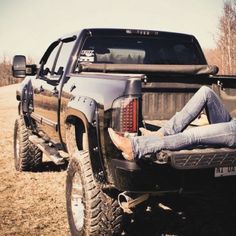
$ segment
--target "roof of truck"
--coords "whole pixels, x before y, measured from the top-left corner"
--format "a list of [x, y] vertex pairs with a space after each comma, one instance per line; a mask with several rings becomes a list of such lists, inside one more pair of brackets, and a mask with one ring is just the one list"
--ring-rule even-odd
[[91, 28], [87, 29], [84, 30], [87, 30], [92, 33], [90, 34], [97, 35], [111, 34], [114, 35], [121, 35], [125, 36], [128, 35], [132, 35], [151, 36], [165, 35], [166, 36], [174, 36], [191, 38], [194, 36], [192, 35], [186, 34], [173, 32], [161, 31], [156, 30], [140, 29], [132, 29], [110, 28]]
[[193, 35], [181, 33], [173, 32], [162, 31], [154, 30], [143, 29], [139, 29], [111, 28], [85, 28], [73, 33], [66, 35], [65, 35], [59, 39], [63, 39], [74, 36], [75, 35], [81, 35], [79, 34], [83, 31], [87, 31], [88, 33], [89, 34], [95, 36], [93, 35], [102, 36], [106, 35], [121, 36], [136, 35], [143, 36], [149, 36], [153, 37], [158, 36], [169, 37], [173, 38], [174, 37], [180, 38], [184, 38], [187, 40], [191, 40], [194, 38], [195, 40], [195, 37]]

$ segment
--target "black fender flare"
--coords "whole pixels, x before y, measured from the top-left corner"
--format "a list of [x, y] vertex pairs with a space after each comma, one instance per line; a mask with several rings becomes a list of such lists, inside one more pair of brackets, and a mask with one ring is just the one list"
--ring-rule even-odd
[[65, 124], [68, 123], [69, 117], [75, 117], [80, 120], [83, 124], [88, 137], [88, 145], [90, 157], [91, 164], [95, 179], [100, 183], [104, 184], [108, 182], [107, 181], [106, 175], [101, 147], [100, 140], [100, 136], [98, 124], [99, 124], [98, 119], [99, 119], [98, 114], [98, 105], [94, 99], [87, 97], [78, 96], [74, 98], [69, 101], [67, 106], [65, 110]]
[[27, 127], [29, 127], [32, 129], [34, 129], [34, 125], [32, 123], [31, 116], [30, 116], [32, 109], [32, 107], [30, 110], [30, 104], [33, 105], [33, 89], [31, 81], [29, 78], [26, 78], [20, 85], [16, 92], [16, 100], [19, 101], [18, 108], [18, 114], [20, 115], [22, 114], [23, 116]]

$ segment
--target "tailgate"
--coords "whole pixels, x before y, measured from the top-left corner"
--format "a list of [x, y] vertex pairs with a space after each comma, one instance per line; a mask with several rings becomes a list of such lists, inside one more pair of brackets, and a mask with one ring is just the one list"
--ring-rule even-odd
[[192, 169], [215, 168], [232, 166], [236, 166], [236, 148], [210, 148], [202, 147], [204, 148], [199, 148], [188, 150], [184, 150], [174, 151], [164, 150], [160, 152], [156, 155], [156, 158], [155, 162], [160, 164], [161, 163], [170, 163], [171, 166], [176, 169]]

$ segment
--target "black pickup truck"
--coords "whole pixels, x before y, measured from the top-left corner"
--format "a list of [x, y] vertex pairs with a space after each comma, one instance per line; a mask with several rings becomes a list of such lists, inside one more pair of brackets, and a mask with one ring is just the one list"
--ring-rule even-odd
[[[108, 128], [111, 127], [122, 135], [129, 136], [141, 135], [139, 131], [140, 127], [156, 130], [167, 120], [180, 110], [193, 94], [203, 85], [211, 87], [221, 98], [234, 118], [236, 114], [236, 78], [232, 76], [217, 76], [217, 67], [208, 65], [199, 43], [193, 35], [145, 30], [113, 29], [84, 29], [75, 34], [60, 38], [49, 46], [38, 65], [28, 65], [24, 56], [18, 55], [13, 58], [13, 75], [24, 79], [17, 91], [16, 97], [19, 102], [19, 116], [15, 124], [14, 143], [15, 165], [17, 171], [28, 171], [41, 164], [43, 152], [57, 164], [69, 161], [66, 184], [66, 195], [68, 219], [72, 235], [107, 235], [118, 234], [122, 228], [123, 211], [130, 212], [139, 204], [159, 195], [192, 191], [198, 191], [201, 187], [232, 179], [236, 173], [236, 149], [223, 147], [198, 147], [194, 149], [175, 151], [164, 150], [136, 161], [126, 161], [120, 152], [112, 143], [108, 134]], [[201, 121], [191, 125], [202, 125]]]

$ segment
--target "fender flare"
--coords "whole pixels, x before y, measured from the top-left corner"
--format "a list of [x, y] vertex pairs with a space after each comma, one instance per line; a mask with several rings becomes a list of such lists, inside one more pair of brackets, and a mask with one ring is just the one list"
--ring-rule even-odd
[[18, 108], [18, 114], [20, 115], [22, 114], [23, 116], [27, 127], [29, 127], [32, 129], [34, 129], [34, 125], [32, 124], [32, 120], [30, 114], [31, 112], [29, 107], [33, 102], [33, 91], [32, 84], [30, 78], [26, 78], [20, 85], [16, 92], [16, 100], [19, 101]]
[[88, 123], [92, 124], [94, 122], [96, 110], [97, 108], [97, 104], [95, 100], [91, 98], [83, 96], [76, 96], [69, 101], [65, 111], [66, 117], [72, 113], [74, 114], [83, 120], [86, 119]]
[[97, 109], [98, 105], [95, 100], [88, 97], [84, 97], [80, 96], [74, 98], [70, 101], [65, 109], [65, 118], [64, 122], [66, 124], [69, 117], [75, 117], [81, 120], [88, 135], [88, 144], [92, 169], [95, 177], [96, 181], [103, 184], [107, 182], [106, 174], [102, 155], [100, 142], [98, 122], [97, 123], [98, 118], [98, 114]]

